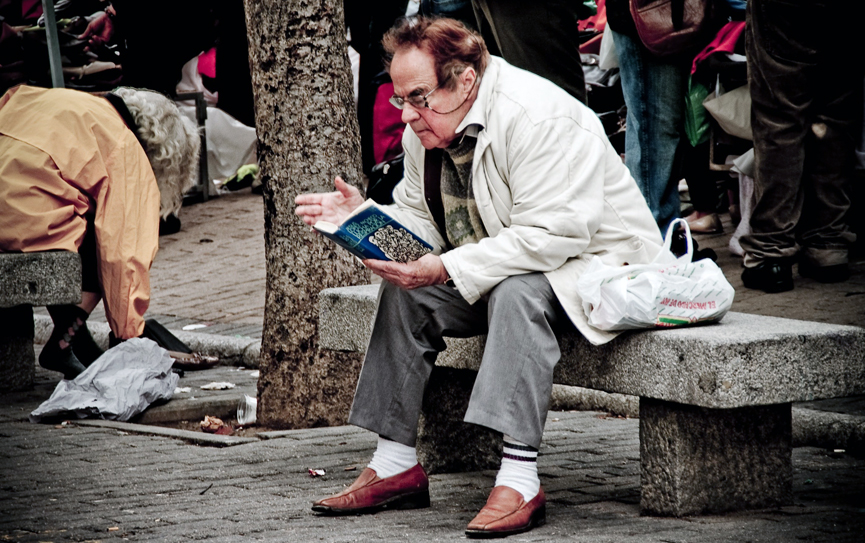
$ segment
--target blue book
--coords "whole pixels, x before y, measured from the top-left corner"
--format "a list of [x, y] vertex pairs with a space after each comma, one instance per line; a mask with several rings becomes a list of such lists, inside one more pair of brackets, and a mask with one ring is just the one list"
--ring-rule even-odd
[[356, 209], [338, 225], [324, 221], [318, 221], [313, 227], [319, 232], [361, 259], [372, 259], [403, 262], [413, 261], [434, 250], [431, 245], [419, 237], [388, 214], [386, 210], [370, 198]]

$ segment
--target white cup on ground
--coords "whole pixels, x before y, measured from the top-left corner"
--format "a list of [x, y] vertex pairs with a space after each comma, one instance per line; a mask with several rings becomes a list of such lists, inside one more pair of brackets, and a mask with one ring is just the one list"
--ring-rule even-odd
[[238, 403], [236, 416], [238, 425], [244, 426], [256, 423], [257, 413], [257, 398], [245, 394], [239, 401]]

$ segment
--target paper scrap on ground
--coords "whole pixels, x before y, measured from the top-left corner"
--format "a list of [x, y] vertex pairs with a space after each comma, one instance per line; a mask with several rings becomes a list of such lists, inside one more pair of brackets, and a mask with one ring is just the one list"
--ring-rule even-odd
[[308, 471], [311, 477], [315, 477], [324, 476], [327, 472], [323, 469], [316, 469], [308, 468]]
[[207, 384], [199, 386], [202, 390], [224, 390], [231, 389], [235, 388], [235, 384], [228, 382], [212, 382]]
[[187, 393], [191, 392], [191, 387], [176, 387], [174, 393], [176, 394], [183, 393]]
[[204, 328], [208, 326], [209, 325], [203, 324], [189, 324], [191, 325], [186, 325], [182, 327], [182, 330], [187, 331], [189, 331]]
[[200, 423], [201, 431], [222, 435], [231, 435], [233, 432], [233, 428], [222, 420], [216, 417], [212, 417], [208, 415]]

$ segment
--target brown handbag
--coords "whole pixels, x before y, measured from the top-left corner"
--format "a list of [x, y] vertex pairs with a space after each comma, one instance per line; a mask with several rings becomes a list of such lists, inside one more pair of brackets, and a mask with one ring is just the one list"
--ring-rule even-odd
[[666, 56], [679, 53], [705, 45], [711, 38], [712, 33], [718, 29], [719, 16], [714, 0], [630, 0], [630, 9], [639, 37], [647, 49], [656, 56]]

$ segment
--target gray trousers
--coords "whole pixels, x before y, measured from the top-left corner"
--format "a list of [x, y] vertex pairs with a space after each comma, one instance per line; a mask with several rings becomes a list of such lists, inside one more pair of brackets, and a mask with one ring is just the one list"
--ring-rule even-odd
[[383, 281], [373, 331], [357, 387], [349, 419], [350, 423], [409, 446], [415, 446], [419, 416], [425, 389], [437, 355], [447, 347], [442, 337], [468, 337], [487, 334], [486, 347], [464, 420], [507, 434], [528, 445], [539, 447], [548, 410], [554, 369], [561, 356], [558, 337], [562, 330], [573, 326], [561, 307], [544, 275], [539, 272], [508, 278], [494, 288], [488, 296], [472, 305], [468, 304], [455, 289], [442, 285], [405, 290]]

